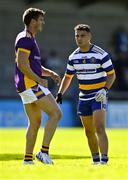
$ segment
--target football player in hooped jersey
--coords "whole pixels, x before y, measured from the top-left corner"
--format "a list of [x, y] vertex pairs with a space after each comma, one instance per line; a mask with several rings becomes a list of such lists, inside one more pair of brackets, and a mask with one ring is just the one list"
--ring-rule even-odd
[[[78, 114], [80, 118], [85, 129], [85, 133], [87, 137], [88, 143], [92, 156], [93, 164], [107, 164], [108, 158], [108, 139], [105, 130], [106, 113], [106, 109], [108, 93], [115, 79], [115, 73], [109, 54], [99, 47], [91, 43], [91, 36], [90, 26], [83, 24], [79, 24], [74, 28], [75, 32], [75, 37], [76, 43], [78, 47], [69, 57], [69, 59], [66, 72], [63, 78], [59, 89], [58, 94], [56, 99], [58, 103], [62, 103], [62, 96], [65, 92], [69, 86], [75, 73], [79, 83], [79, 91]], [[101, 152], [101, 157], [100, 155]]]
[[36, 154], [36, 158], [40, 161], [45, 164], [53, 164], [53, 162], [49, 155], [49, 146], [56, 129], [58, 122], [61, 117], [61, 111], [53, 96], [51, 94], [47, 87], [47, 83], [46, 79], [41, 78], [47, 76], [51, 77], [58, 85], [60, 83], [60, 79], [59, 75], [52, 71], [41, 66], [41, 58], [40, 51], [35, 38], [36, 34], [41, 31], [44, 24], [44, 16], [45, 12], [42, 10], [34, 8], [29, 8], [24, 12], [23, 17], [23, 21], [25, 26], [25, 30], [18, 34], [16, 38], [15, 45], [16, 58], [15, 67], [15, 83], [17, 91], [21, 97], [22, 101], [24, 105], [24, 109], [28, 118], [28, 126], [26, 136], [26, 147], [25, 151], [24, 164], [33, 164], [33, 152], [39, 127], [41, 123], [41, 112], [43, 111], [47, 113], [48, 117], [47, 123], [46, 123], [44, 131], [44, 135], [42, 145], [40, 151]]

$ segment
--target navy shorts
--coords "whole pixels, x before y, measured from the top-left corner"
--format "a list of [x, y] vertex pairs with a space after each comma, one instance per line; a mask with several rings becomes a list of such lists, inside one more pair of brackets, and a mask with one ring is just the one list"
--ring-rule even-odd
[[94, 99], [90, 99], [92, 100], [79, 100], [77, 108], [77, 114], [80, 116], [91, 116], [95, 110], [103, 109], [106, 110], [107, 106], [107, 99], [105, 104], [102, 103], [104, 102], [98, 102]]

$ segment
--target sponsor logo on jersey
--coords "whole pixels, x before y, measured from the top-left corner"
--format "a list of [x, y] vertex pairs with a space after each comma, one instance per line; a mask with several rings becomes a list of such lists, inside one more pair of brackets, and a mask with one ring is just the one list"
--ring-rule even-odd
[[96, 61], [95, 57], [91, 57], [90, 59], [91, 63], [95, 63]]

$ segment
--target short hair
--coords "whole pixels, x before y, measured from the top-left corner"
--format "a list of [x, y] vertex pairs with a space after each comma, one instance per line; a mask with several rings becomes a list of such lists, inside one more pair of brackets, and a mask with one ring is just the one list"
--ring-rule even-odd
[[74, 29], [75, 31], [79, 30], [89, 32], [91, 32], [90, 26], [86, 24], [79, 24], [75, 26]]
[[27, 27], [29, 25], [32, 19], [33, 19], [37, 20], [40, 15], [44, 16], [45, 14], [46, 13], [42, 10], [35, 8], [29, 8], [25, 10], [23, 14], [23, 22]]

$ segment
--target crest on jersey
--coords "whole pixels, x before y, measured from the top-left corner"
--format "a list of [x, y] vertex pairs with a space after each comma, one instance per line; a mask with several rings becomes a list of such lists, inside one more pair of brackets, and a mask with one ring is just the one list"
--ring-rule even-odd
[[86, 59], [83, 59], [83, 64], [85, 64], [86, 63]]
[[96, 61], [95, 57], [91, 57], [90, 59], [91, 63], [95, 63]]

